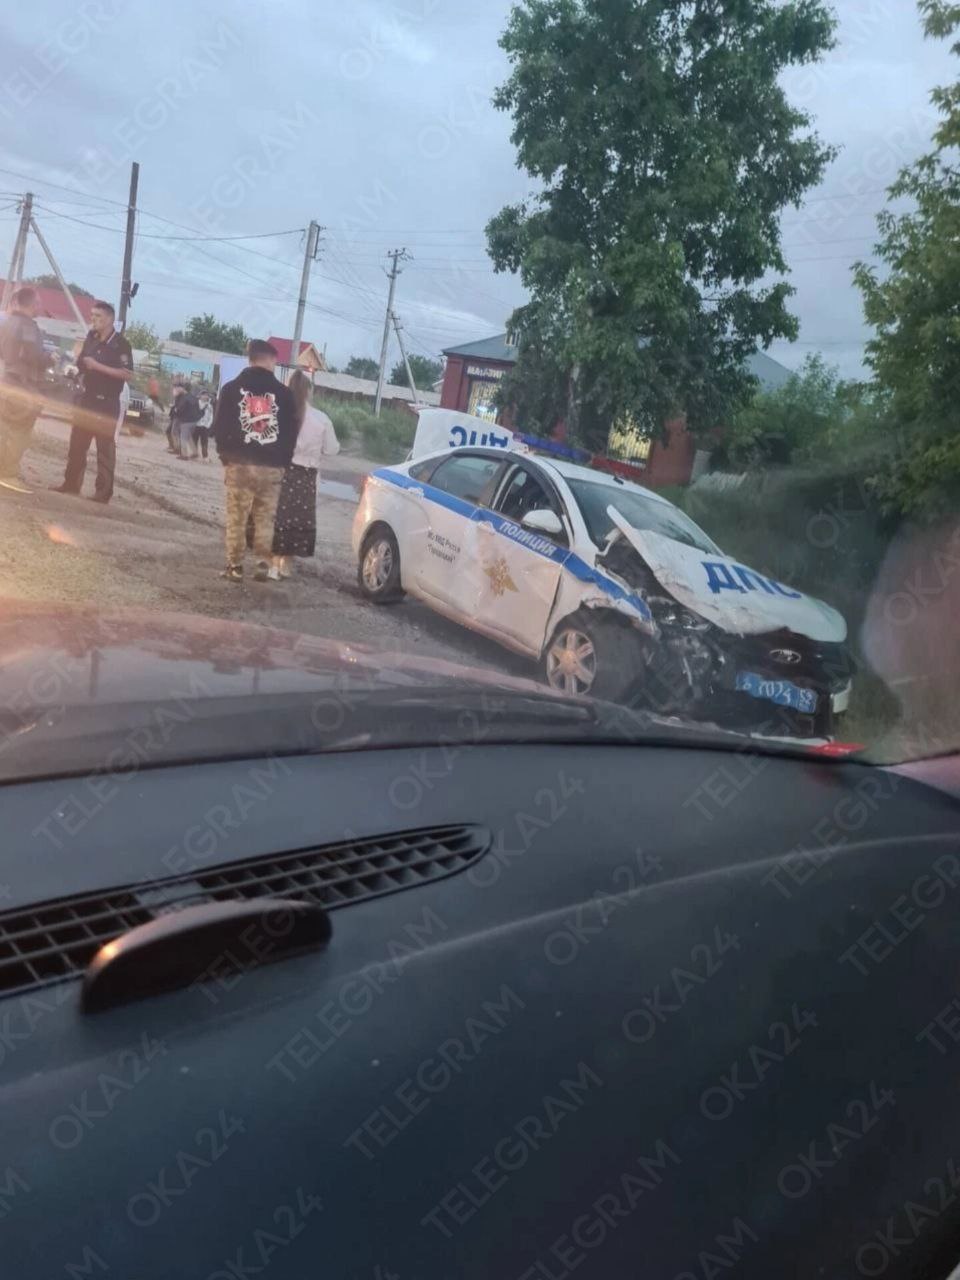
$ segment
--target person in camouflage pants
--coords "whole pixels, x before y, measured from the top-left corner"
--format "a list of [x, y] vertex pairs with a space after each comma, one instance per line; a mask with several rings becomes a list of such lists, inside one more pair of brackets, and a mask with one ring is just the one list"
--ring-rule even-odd
[[221, 389], [213, 427], [218, 453], [225, 470], [227, 567], [222, 575], [232, 582], [243, 582], [247, 522], [252, 516], [254, 553], [258, 562], [254, 579], [266, 582], [271, 566], [275, 518], [283, 476], [292, 459], [299, 429], [290, 390], [275, 377], [277, 350], [264, 340], [250, 340], [247, 353], [248, 367]]
[[286, 470], [282, 468], [233, 463], [225, 467], [226, 501], [226, 548], [228, 565], [242, 565], [247, 541], [247, 520], [252, 522], [254, 554], [259, 564], [271, 562], [275, 520], [281, 485]]

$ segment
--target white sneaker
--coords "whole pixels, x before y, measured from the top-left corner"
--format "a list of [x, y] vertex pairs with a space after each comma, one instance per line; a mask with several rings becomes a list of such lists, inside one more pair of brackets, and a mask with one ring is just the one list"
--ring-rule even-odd
[[272, 566], [267, 573], [267, 579], [274, 582], [278, 582], [282, 580], [282, 576], [277, 568]]

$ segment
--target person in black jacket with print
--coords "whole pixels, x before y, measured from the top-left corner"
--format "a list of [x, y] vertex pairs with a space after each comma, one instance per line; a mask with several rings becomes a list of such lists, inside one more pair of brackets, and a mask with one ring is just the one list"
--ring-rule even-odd
[[214, 420], [213, 431], [218, 453], [225, 470], [226, 502], [226, 569], [223, 576], [234, 582], [242, 582], [247, 520], [252, 514], [254, 530], [255, 580], [266, 582], [270, 568], [276, 511], [284, 472], [292, 460], [297, 436], [297, 425], [291, 393], [275, 376], [278, 353], [270, 343], [252, 339], [247, 348], [248, 368], [221, 389]]

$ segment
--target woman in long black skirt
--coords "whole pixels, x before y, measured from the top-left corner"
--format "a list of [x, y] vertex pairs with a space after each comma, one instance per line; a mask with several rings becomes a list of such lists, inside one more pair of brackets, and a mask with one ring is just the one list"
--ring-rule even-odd
[[293, 557], [313, 557], [316, 547], [316, 525], [317, 483], [321, 458], [339, 454], [340, 448], [331, 419], [310, 403], [312, 383], [306, 374], [297, 369], [291, 377], [289, 385], [294, 401], [299, 430], [294, 457], [284, 476], [276, 517], [273, 547], [273, 561], [269, 576], [274, 581], [290, 577]]

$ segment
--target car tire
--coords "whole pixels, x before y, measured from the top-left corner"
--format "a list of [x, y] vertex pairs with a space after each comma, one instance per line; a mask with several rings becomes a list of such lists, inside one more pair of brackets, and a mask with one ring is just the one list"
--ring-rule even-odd
[[623, 702], [643, 674], [642, 637], [628, 625], [598, 617], [593, 613], [582, 612], [570, 616], [559, 625], [544, 651], [542, 669], [546, 683], [557, 692], [568, 695], [587, 695], [611, 702]]
[[358, 585], [365, 598], [377, 604], [397, 603], [404, 595], [401, 585], [400, 556], [398, 545], [392, 530], [386, 524], [374, 525], [366, 534], [361, 547], [358, 568]]

